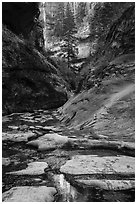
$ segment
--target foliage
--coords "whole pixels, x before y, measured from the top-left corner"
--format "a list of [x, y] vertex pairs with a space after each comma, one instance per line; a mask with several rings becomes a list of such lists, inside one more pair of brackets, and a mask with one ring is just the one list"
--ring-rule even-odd
[[51, 32], [49, 32], [51, 36], [53, 36], [58, 38], [62, 38], [62, 37], [64, 30], [64, 24], [63, 24], [65, 16], [65, 3], [63, 2], [59, 2], [57, 4], [56, 2], [56, 7], [55, 7], [53, 12], [52, 10], [52, 4], [51, 6], [49, 2], [48, 5], [49, 3], [49, 9], [47, 8], [49, 10], [46, 10], [46, 24], [47, 22], [46, 28]]
[[64, 32], [64, 25], [65, 11], [64, 2], [59, 2], [57, 5], [57, 9], [56, 13], [54, 17], [54, 31], [53, 31], [55, 36], [58, 37], [62, 37]]
[[[135, 50], [135, 7], [134, 3], [109, 3], [97, 3], [95, 6], [95, 12], [91, 19], [92, 30], [91, 31], [92, 36], [91, 40], [94, 42], [95, 39], [97, 39], [97, 47], [96, 52], [92, 54], [89, 58], [89, 63], [88, 59], [80, 73], [80, 77], [77, 88], [76, 93], [80, 92], [83, 89], [88, 89], [94, 86], [100, 86], [104, 78], [108, 78], [120, 76], [127, 76], [129, 73], [131, 76], [130, 70], [128, 70], [128, 65], [125, 65], [125, 61], [130, 58], [128, 56], [134, 56]], [[110, 65], [112, 61], [119, 57], [122, 59], [122, 55], [124, 60], [117, 65]], [[135, 71], [134, 70], [131, 65], [131, 70]], [[133, 68], [134, 66], [134, 59], [133, 61]], [[93, 29], [95, 25], [95, 29]]]

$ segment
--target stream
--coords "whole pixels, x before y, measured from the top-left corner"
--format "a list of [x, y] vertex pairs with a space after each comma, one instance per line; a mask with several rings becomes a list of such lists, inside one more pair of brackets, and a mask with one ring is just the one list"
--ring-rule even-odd
[[[71, 175], [70, 177], [60, 172], [60, 167], [64, 164], [69, 160], [75, 155], [87, 155], [108, 156], [112, 156], [123, 155], [117, 151], [105, 149], [71, 149], [70, 147], [66, 148], [55, 148], [48, 150], [44, 151], [40, 151], [35, 147], [26, 144], [26, 141], [22, 141], [18, 142], [9, 140], [3, 140], [2, 145], [2, 157], [5, 158], [2, 168], [2, 189], [3, 193], [9, 190], [13, 187], [20, 186], [41, 186], [54, 187], [57, 189], [57, 193], [54, 197], [54, 202], [120, 202], [133, 202], [135, 199], [135, 189], [125, 190], [109, 191], [98, 188], [88, 187], [78, 185], [71, 180]], [[56, 133], [60, 135], [67, 136], [70, 138], [84, 138], [84, 135], [77, 131], [71, 130], [59, 121], [59, 116], [56, 110], [50, 111], [40, 110], [36, 110], [31, 113], [16, 113], [9, 115], [3, 116], [2, 121], [2, 130], [4, 133], [9, 132], [14, 133], [18, 133], [18, 131], [25, 132], [31, 131], [36, 134], [35, 138], [29, 138], [29, 142], [30, 141], [39, 137], [45, 134], [52, 133]], [[48, 163], [49, 167], [44, 174], [40, 175], [18, 175], [8, 174], [8, 172], [17, 171], [21, 170], [26, 168], [28, 163], [34, 162], [35, 161], [43, 162], [44, 161]], [[50, 128], [43, 128], [48, 127]]]

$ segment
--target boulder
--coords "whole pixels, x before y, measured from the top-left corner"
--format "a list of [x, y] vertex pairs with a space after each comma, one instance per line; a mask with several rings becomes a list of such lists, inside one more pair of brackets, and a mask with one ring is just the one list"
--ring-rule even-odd
[[4, 192], [2, 196], [3, 203], [4, 202], [53, 202], [54, 200], [54, 195], [57, 193], [55, 188], [53, 187], [39, 186], [41, 187], [26, 186], [22, 186], [24, 187], [14, 187], [8, 191]]
[[12, 172], [8, 172], [7, 174], [22, 175], [40, 175], [44, 174], [44, 169], [48, 168], [48, 164], [45, 162], [31, 162], [33, 163], [29, 163], [27, 168], [22, 170]]
[[44, 151], [45, 150], [55, 149], [61, 147], [69, 141], [68, 137], [66, 136], [62, 136], [56, 133], [52, 133], [54, 134], [45, 134], [45, 135], [40, 137], [36, 140], [31, 141], [26, 144], [31, 145], [38, 148], [38, 150]]

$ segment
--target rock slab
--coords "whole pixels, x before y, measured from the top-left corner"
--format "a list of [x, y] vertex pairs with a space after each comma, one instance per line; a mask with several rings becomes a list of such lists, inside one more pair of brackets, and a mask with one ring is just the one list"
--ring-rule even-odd
[[60, 171], [65, 174], [72, 175], [68, 178], [70, 178], [70, 183], [74, 184], [74, 183], [79, 186], [86, 187], [100, 188], [100, 189], [117, 191], [122, 190], [134, 189], [135, 187], [134, 175], [135, 173], [135, 159], [132, 157], [126, 156], [120, 155], [122, 156], [107, 156], [101, 157], [93, 155], [75, 155], [77, 156], [73, 156], [71, 160], [67, 161], [62, 167], [61, 165]]
[[72, 159], [66, 162], [66, 164], [61, 167], [60, 170], [62, 173], [74, 175], [97, 174], [127, 174], [134, 174], [135, 172], [135, 160], [133, 157], [125, 156], [112, 156], [100, 157], [92, 155], [77, 155], [73, 157], [72, 158]]
[[135, 181], [133, 180], [108, 180], [102, 179], [104, 180], [100, 179], [102, 180], [93, 179], [95, 180], [91, 179], [87, 180], [81, 179], [77, 179], [75, 180], [77, 184], [88, 187], [92, 187], [99, 188], [106, 190], [124, 190], [131, 189], [135, 188]]
[[48, 168], [48, 164], [45, 162], [31, 162], [33, 163], [29, 163], [27, 168], [22, 170], [12, 172], [8, 172], [7, 174], [22, 175], [40, 175], [44, 174], [44, 169]]
[[54, 195], [57, 193], [55, 188], [53, 187], [48, 187], [44, 186], [38, 187], [26, 186], [22, 186], [24, 187], [14, 187], [8, 191], [4, 192], [2, 196], [2, 201], [5, 202], [53, 202], [54, 200]]
[[29, 138], [36, 136], [34, 135], [36, 134], [30, 131], [26, 132], [24, 132], [12, 133], [8, 132], [4, 133], [2, 133], [2, 140], [5, 141], [10, 140], [8, 141], [19, 142], [23, 142], [23, 141], [27, 142]]

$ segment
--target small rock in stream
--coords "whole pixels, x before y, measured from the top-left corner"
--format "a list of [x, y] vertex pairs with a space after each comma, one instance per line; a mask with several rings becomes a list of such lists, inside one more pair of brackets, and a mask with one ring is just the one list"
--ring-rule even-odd
[[29, 126], [29, 130], [30, 129], [34, 130], [36, 128], [33, 126]]
[[20, 125], [19, 128], [20, 130], [24, 130], [28, 129], [28, 125]]
[[8, 191], [4, 192], [2, 196], [2, 201], [5, 202], [53, 202], [54, 200], [54, 196], [57, 192], [55, 188], [53, 187], [39, 186], [41, 187], [24, 186], [22, 187], [14, 187]]
[[38, 182], [43, 181], [39, 178], [34, 178], [34, 181]]
[[2, 158], [2, 165], [7, 166], [11, 163], [11, 162], [10, 158]]
[[9, 126], [7, 127], [14, 130], [18, 130], [20, 128], [17, 126]]
[[77, 136], [72, 135], [70, 136], [68, 137], [70, 138], [77, 138]]
[[35, 128], [39, 129], [43, 129], [43, 126], [36, 125]]
[[46, 126], [42, 128], [44, 129], [42, 130], [50, 130], [56, 132], [60, 131], [59, 132], [62, 130], [53, 126]]
[[33, 163], [29, 163], [27, 168], [26, 169], [18, 170], [20, 171], [9, 172], [6, 174], [21, 175], [41, 175], [45, 173], [44, 171], [47, 167], [48, 169], [48, 164], [45, 162], [31, 162]]

